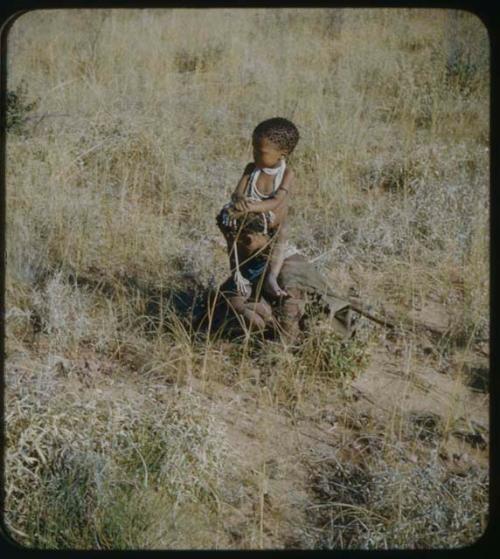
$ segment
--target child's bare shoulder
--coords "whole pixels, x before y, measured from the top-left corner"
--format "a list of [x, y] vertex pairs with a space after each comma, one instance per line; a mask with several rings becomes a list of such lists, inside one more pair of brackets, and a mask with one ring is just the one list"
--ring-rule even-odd
[[249, 175], [253, 172], [255, 168], [255, 163], [253, 162], [249, 162], [245, 167], [243, 174], [245, 175]]
[[286, 192], [289, 192], [292, 185], [293, 185], [295, 178], [295, 174], [293, 170], [288, 167], [287, 167], [283, 175], [283, 179], [279, 188], [279, 190], [282, 190]]

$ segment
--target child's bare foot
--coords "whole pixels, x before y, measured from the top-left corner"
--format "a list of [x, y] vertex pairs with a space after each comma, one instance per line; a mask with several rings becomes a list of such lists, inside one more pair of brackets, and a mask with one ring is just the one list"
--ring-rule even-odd
[[287, 292], [280, 287], [274, 274], [268, 273], [264, 283], [264, 287], [265, 291], [274, 297], [287, 297]]

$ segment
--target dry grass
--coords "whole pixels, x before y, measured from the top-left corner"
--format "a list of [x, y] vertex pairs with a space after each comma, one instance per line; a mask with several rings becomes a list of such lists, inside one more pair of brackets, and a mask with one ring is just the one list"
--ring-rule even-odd
[[[478, 538], [487, 525], [487, 387], [475, 377], [487, 371], [489, 246], [488, 198], [489, 154], [489, 65], [487, 32], [472, 14], [440, 10], [166, 10], [36, 11], [21, 16], [10, 31], [8, 90], [13, 92], [7, 148], [6, 361], [6, 521], [14, 538], [27, 546], [49, 548], [413, 548], [462, 546]], [[290, 212], [291, 237], [342, 293], [352, 287], [377, 310], [388, 309], [398, 318], [412, 316], [416, 327], [391, 334], [362, 322], [357, 340], [343, 345], [319, 323], [295, 350], [278, 342], [195, 337], [185, 316], [191, 296], [185, 285], [207, 287], [225, 279], [229, 265], [214, 219], [251, 156], [250, 134], [257, 122], [279, 114], [293, 119], [302, 135], [291, 161], [298, 177]], [[422, 322], [442, 330], [441, 337], [422, 332]]]

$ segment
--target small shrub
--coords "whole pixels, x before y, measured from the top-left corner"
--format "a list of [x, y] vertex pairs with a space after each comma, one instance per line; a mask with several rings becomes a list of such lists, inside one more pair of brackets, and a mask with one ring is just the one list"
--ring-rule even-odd
[[442, 438], [444, 427], [442, 419], [439, 415], [431, 412], [427, 412], [425, 413], [411, 413], [409, 416], [409, 430], [411, 435], [428, 444], [436, 444]]
[[471, 86], [477, 80], [480, 69], [477, 62], [474, 61], [469, 53], [462, 46], [456, 46], [455, 48], [451, 49], [446, 62], [446, 78], [449, 84], [457, 86], [462, 93], [466, 93], [470, 91]]
[[221, 46], [215, 45], [210, 45], [200, 53], [192, 53], [185, 49], [181, 49], [175, 53], [173, 63], [178, 72], [182, 73], [198, 71], [204, 72], [208, 70], [209, 66], [217, 64], [220, 60], [224, 50]]
[[27, 119], [27, 115], [37, 107], [38, 103], [38, 99], [30, 101], [28, 96], [26, 83], [22, 81], [16, 88], [14, 91], [7, 91], [6, 96], [6, 131], [19, 134], [24, 131]]
[[486, 526], [487, 516], [488, 486], [487, 473], [475, 468], [461, 476], [450, 474], [434, 453], [423, 464], [411, 464], [404, 460], [401, 449], [395, 446], [375, 453], [363, 467], [323, 459], [311, 467], [310, 474], [310, 490], [314, 501], [308, 509], [308, 520], [311, 524], [305, 526], [297, 546], [301, 547], [325, 549], [345, 548], [368, 549], [421, 549], [451, 547], [469, 545], [482, 534]]
[[337, 381], [348, 381], [355, 377], [365, 366], [367, 361], [366, 344], [360, 340], [353, 338], [345, 341], [324, 322], [318, 322], [310, 326], [310, 331], [303, 343], [300, 350], [300, 358], [310, 369], [320, 376], [327, 378], [333, 378]]
[[212, 416], [208, 416], [197, 396], [186, 396], [169, 400], [167, 390], [161, 393], [135, 391], [132, 397], [113, 392], [112, 405], [100, 396], [104, 391], [81, 391], [72, 404], [69, 414], [67, 397], [61, 386], [68, 381], [57, 378], [53, 367], [48, 367], [31, 378], [32, 382], [20, 383], [10, 382], [8, 434], [6, 458], [6, 522], [15, 534], [24, 534], [21, 543], [46, 548], [121, 548], [155, 544], [157, 526], [149, 525], [155, 520], [171, 523], [177, 508], [192, 505], [204, 516], [214, 510], [225, 450], [224, 433]]

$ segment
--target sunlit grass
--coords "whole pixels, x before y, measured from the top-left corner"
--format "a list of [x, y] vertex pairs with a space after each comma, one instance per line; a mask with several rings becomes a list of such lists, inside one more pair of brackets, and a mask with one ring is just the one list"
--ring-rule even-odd
[[[459, 546], [473, 542], [487, 526], [487, 481], [479, 435], [471, 436], [470, 467], [454, 475], [460, 449], [446, 451], [458, 423], [472, 424], [465, 363], [489, 334], [488, 194], [489, 162], [489, 66], [487, 32], [471, 13], [439, 10], [294, 10], [172, 10], [34, 11], [16, 20], [8, 39], [8, 90], [19, 94], [10, 104], [12, 121], [7, 140], [6, 193], [6, 522], [15, 540], [35, 548], [414, 548]], [[302, 137], [289, 162], [298, 176], [290, 201], [290, 237], [345, 296], [351, 287], [377, 311], [390, 310], [406, 328], [391, 334], [362, 321], [356, 338], [340, 342], [320, 320], [293, 348], [277, 340], [213, 337], [194, 331], [188, 318], [172, 302], [177, 293], [186, 307], [193, 281], [200, 290], [224, 281], [228, 272], [227, 254], [214, 219], [251, 157], [251, 132], [258, 122], [279, 114], [295, 121]], [[388, 390], [384, 410], [362, 415], [354, 383], [376, 368], [393, 371], [404, 384], [399, 400]], [[444, 393], [439, 426], [425, 437], [402, 396], [439, 389], [444, 372], [453, 380], [451, 397]], [[407, 317], [438, 324], [443, 336], [426, 338]], [[430, 389], [419, 376], [419, 366], [434, 374], [437, 388]], [[389, 346], [384, 362], [374, 359]]]

